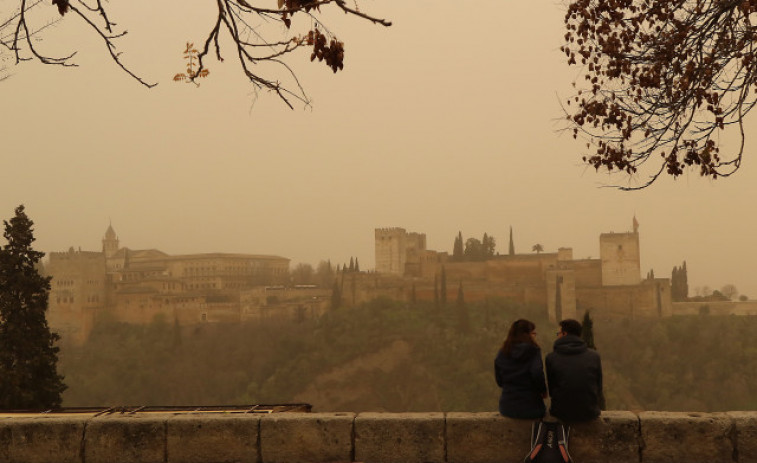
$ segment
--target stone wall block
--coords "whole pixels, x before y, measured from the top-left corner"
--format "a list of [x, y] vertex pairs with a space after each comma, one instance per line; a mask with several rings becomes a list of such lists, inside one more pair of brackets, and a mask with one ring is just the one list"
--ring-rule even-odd
[[451, 463], [491, 463], [516, 462], [522, 461], [530, 449], [530, 437], [532, 420], [519, 420], [502, 417], [498, 412], [484, 413], [471, 413], [451, 412], [446, 415], [447, 461]]
[[735, 461], [742, 462], [753, 462], [757, 456], [757, 412], [728, 412], [727, 414], [732, 421], [733, 425], [733, 438], [736, 449], [735, 455], [737, 457]]
[[445, 461], [445, 418], [443, 413], [405, 413], [401, 414], [387, 413], [360, 413], [355, 420], [355, 461], [369, 463], [441, 463]]
[[577, 423], [570, 426], [569, 451], [575, 461], [583, 463], [603, 463], [607, 462], [620, 463], [638, 463], [641, 440], [639, 419], [636, 414], [626, 411], [604, 411], [598, 419], [584, 423]]
[[0, 417], [0, 462], [10, 461], [11, 432], [11, 426], [7, 423], [11, 420], [8, 418]]
[[259, 448], [258, 443], [260, 415], [232, 413], [226, 414], [199, 414], [181, 414], [170, 418], [167, 422], [167, 463], [259, 463]]
[[263, 415], [260, 422], [260, 442], [262, 459], [263, 463], [307, 463], [348, 462], [352, 461], [352, 443], [353, 425], [355, 418], [355, 413], [289, 413]]
[[724, 413], [648, 412], [641, 412], [639, 415], [643, 445], [641, 462], [648, 463], [693, 462], [722, 463], [733, 463], [733, 446], [731, 438], [731, 418]]
[[78, 463], [82, 462], [81, 444], [88, 417], [69, 417], [63, 418], [36, 417], [32, 418], [22, 418], [0, 421], [0, 428], [6, 428], [5, 432], [0, 430], [0, 441], [9, 436], [8, 446], [4, 458], [0, 458], [1, 461], [13, 463]]
[[166, 422], [173, 415], [153, 414], [144, 414], [140, 415], [112, 415], [94, 418], [88, 422], [85, 433], [84, 454], [86, 463], [164, 463], [166, 451]]

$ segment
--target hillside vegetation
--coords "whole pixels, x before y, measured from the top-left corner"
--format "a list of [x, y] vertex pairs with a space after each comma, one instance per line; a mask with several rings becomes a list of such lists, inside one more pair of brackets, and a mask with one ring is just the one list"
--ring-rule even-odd
[[[500, 300], [469, 304], [463, 309], [453, 303], [444, 308], [379, 299], [356, 308], [333, 311], [317, 320], [233, 325], [209, 324], [183, 328], [159, 318], [147, 327], [103, 322], [96, 326], [87, 344], [77, 347], [63, 345], [60, 368], [69, 387], [64, 396], [64, 406], [260, 404], [308, 402], [318, 411], [496, 411], [499, 390], [493, 380], [493, 359], [511, 322], [523, 316], [535, 322], [544, 354], [550, 351], [557, 327], [547, 321], [544, 309]], [[711, 411], [757, 409], [757, 392], [752, 385], [757, 384], [757, 318], [696, 316], [654, 320], [594, 320], [595, 339], [604, 364], [607, 402], [610, 409]]]

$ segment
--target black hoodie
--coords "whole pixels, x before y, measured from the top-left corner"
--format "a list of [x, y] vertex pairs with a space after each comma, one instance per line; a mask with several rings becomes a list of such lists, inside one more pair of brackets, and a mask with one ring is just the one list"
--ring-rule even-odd
[[541, 350], [537, 346], [527, 343], [518, 343], [512, 346], [510, 355], [506, 355], [500, 350], [495, 359], [495, 378], [497, 383], [502, 389], [499, 405], [501, 415], [517, 418], [526, 418], [533, 419], [540, 418], [547, 412], [541, 395], [546, 392], [546, 387], [541, 354]]
[[567, 335], [556, 340], [554, 344], [554, 351], [547, 355], [545, 362], [551, 402], [550, 414], [555, 417], [567, 422], [587, 421], [597, 418], [600, 414], [600, 399], [602, 395], [602, 370], [600, 356], [596, 351], [587, 348], [585, 342], [575, 335]]

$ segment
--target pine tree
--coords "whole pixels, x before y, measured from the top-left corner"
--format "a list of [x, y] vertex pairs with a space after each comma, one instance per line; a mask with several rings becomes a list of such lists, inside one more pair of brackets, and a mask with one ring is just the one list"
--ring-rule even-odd
[[684, 261], [681, 270], [682, 275], [681, 278], [681, 288], [682, 300], [687, 300], [689, 292], [688, 279], [687, 272], [686, 261]]
[[354, 272], [355, 269], [354, 262], [353, 258], [351, 256], [350, 261], [349, 268], [349, 272]]
[[357, 257], [355, 257], [355, 272], [360, 272], [359, 262]]
[[446, 275], [446, 271], [444, 266], [442, 266], [441, 274], [440, 293], [441, 304], [443, 307], [446, 306], [447, 300], [447, 290]]
[[32, 223], [25, 213], [22, 205], [15, 209], [15, 217], [8, 221], [4, 221], [4, 234], [7, 244], [0, 249], [0, 409], [47, 409], [60, 407], [62, 393], [66, 388], [56, 368], [59, 349], [54, 343], [61, 338], [49, 329], [45, 315], [47, 308], [51, 277], [42, 277], [36, 267], [45, 254], [30, 247], [34, 241]]
[[512, 225], [510, 228], [509, 243], [509, 255], [514, 255], [515, 253], [513, 237]]

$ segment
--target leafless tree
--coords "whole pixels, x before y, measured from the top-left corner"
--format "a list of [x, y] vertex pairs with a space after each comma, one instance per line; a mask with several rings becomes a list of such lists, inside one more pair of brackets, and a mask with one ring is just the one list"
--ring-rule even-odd
[[[326, 9], [335, 9], [358, 19], [389, 27], [391, 22], [362, 12], [355, 0], [350, 3], [345, 0], [256, 0], [216, 0], [216, 9], [210, 30], [201, 31], [203, 45], [194, 57], [196, 61], [185, 78], [192, 80], [207, 74], [206, 59], [211, 53], [220, 61], [227, 52], [235, 56], [243, 73], [255, 88], [274, 92], [291, 108], [293, 99], [308, 103], [306, 94], [285, 58], [297, 49], [304, 47], [311, 48], [310, 60], [324, 61], [335, 72], [344, 68], [344, 45], [321, 19]], [[61, 17], [77, 17], [104, 44], [113, 62], [142, 85], [151, 87], [157, 84], [145, 80], [125, 65], [116, 47], [117, 40], [126, 34], [127, 30], [116, 30], [116, 24], [111, 19], [104, 0], [51, 0]], [[12, 53], [15, 64], [32, 59], [47, 64], [73, 67], [72, 59], [76, 52], [60, 57], [47, 56], [39, 51], [31, 38], [41, 27], [30, 24], [28, 12], [32, 8], [48, 8], [48, 3], [39, 5], [41, 0], [13, 0], [19, 6], [0, 27], [1, 44]], [[302, 31], [292, 31], [294, 15], [309, 17], [310, 28]], [[270, 75], [264, 75], [255, 64], [270, 63], [279, 68]], [[225, 35], [232, 39], [230, 50], [222, 50], [219, 38]], [[282, 72], [288, 76], [290, 85], [281, 84]], [[273, 26], [281, 31], [276, 34], [263, 33]], [[285, 39], [270, 40], [274, 35]], [[194, 48], [189, 43], [186, 54]]]
[[[564, 51], [569, 64], [583, 67], [574, 93], [566, 103], [565, 109], [574, 138], [586, 138], [587, 152], [583, 159], [591, 166], [633, 175], [646, 163], [650, 166], [639, 183], [622, 189], [637, 189], [647, 187], [664, 174], [677, 177], [690, 167], [697, 169], [700, 175], [714, 179], [731, 175], [741, 164], [745, 141], [744, 118], [755, 105], [755, 86], [757, 82], [756, 29], [757, 0], [570, 0], [564, 22], [566, 27]], [[721, 141], [730, 131], [735, 134], [736, 146], [721, 151]]]

